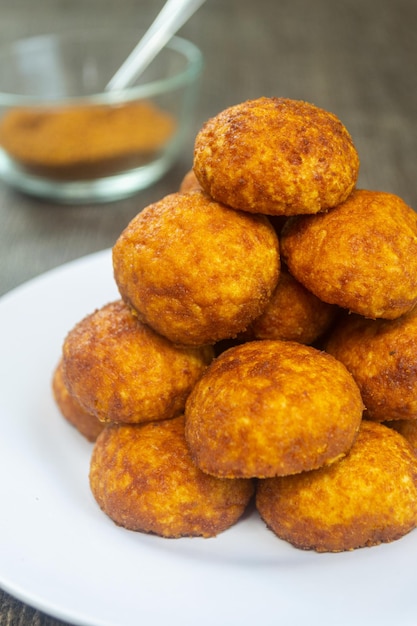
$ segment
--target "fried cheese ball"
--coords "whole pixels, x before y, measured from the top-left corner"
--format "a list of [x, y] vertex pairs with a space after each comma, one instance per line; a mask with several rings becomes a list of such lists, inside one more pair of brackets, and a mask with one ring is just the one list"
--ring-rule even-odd
[[182, 413], [188, 395], [194, 385], [212, 359], [214, 353], [211, 347], [193, 348], [174, 345], [138, 320], [123, 301], [116, 301], [106, 305], [84, 318], [68, 333], [63, 346], [63, 369], [64, 379], [69, 391], [84, 409], [104, 422], [137, 423], [170, 418]]
[[311, 344], [319, 338], [328, 330], [335, 319], [339, 309], [333, 305], [325, 303], [310, 292], [295, 279], [291, 275], [285, 268], [281, 267], [281, 271], [278, 284], [264, 312], [250, 325], [247, 335], [254, 339], [277, 339], [295, 341], [305, 344]]
[[363, 406], [358, 387], [344, 366], [330, 355], [308, 346], [293, 342], [263, 340], [245, 343], [221, 353], [211, 364], [193, 389], [186, 403], [186, 437], [193, 460], [201, 470], [215, 476], [229, 478], [261, 478], [298, 473], [332, 463], [346, 454], [355, 440], [361, 421]]
[[364, 420], [357, 439], [350, 452], [345, 458], [330, 466], [288, 477], [269, 478], [259, 482], [257, 487], [256, 506], [267, 526], [279, 537], [302, 549], [320, 552], [340, 552], [397, 540], [417, 526], [417, 460], [405, 439], [393, 430], [381, 424]]
[[254, 489], [252, 481], [219, 479], [203, 474], [192, 462], [184, 437], [184, 417], [180, 416], [173, 419], [139, 425], [109, 425], [100, 435], [93, 450], [90, 467], [90, 484], [93, 495], [101, 508], [116, 524], [131, 530], [152, 533], [165, 537], [199, 536], [212, 537], [232, 526], [243, 514], [252, 496]]
[[179, 192], [184, 193], [194, 190], [200, 190], [201, 187], [197, 179], [193, 170], [189, 170], [186, 174], [180, 183]]
[[184, 194], [175, 193], [146, 208], [133, 219], [117, 240], [113, 250], [114, 275], [122, 298], [136, 310], [140, 319], [173, 342], [189, 345], [213, 344], [223, 339], [235, 336], [263, 311], [278, 281], [280, 263], [278, 238], [267, 218], [233, 210], [213, 200], [200, 190]]
[[277, 215], [314, 214], [334, 206], [346, 199], [355, 186], [359, 168], [359, 158], [350, 135], [339, 119], [335, 115], [306, 102], [282, 98], [261, 97], [228, 108], [206, 122], [195, 139], [193, 169], [202, 188], [215, 199], [232, 207], [250, 212]]
[[417, 214], [397, 195], [377, 191], [355, 190], [347, 200], [327, 213], [314, 216], [299, 216], [287, 221], [281, 234], [282, 257], [293, 276], [320, 299], [368, 318], [378, 318], [395, 319], [410, 310], [417, 303]]
[[400, 419], [417, 419], [417, 307], [409, 313], [395, 320], [369, 320], [357, 315], [347, 315], [341, 318], [331, 333], [325, 345], [325, 350], [342, 362], [351, 373], [359, 386], [366, 409], [365, 418], [381, 422]]
[[52, 384], [53, 396], [62, 416], [82, 435], [90, 442], [94, 442], [99, 434], [104, 429], [104, 424], [98, 420], [96, 416], [86, 411], [69, 392], [65, 383], [63, 375], [62, 358], [56, 368], [53, 375]]

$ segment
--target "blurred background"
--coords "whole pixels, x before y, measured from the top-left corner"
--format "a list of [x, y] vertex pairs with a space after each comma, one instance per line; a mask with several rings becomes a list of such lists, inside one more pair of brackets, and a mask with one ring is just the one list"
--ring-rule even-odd
[[[413, 0], [244, 0], [208, 0], [178, 33], [199, 46], [204, 54], [205, 64], [195, 119], [191, 120], [187, 142], [177, 163], [164, 178], [149, 188], [126, 200], [100, 205], [64, 206], [31, 198], [0, 184], [0, 295], [51, 268], [81, 256], [112, 246], [121, 231], [135, 214], [151, 203], [176, 190], [192, 163], [194, 136], [205, 120], [230, 105], [261, 96], [281, 96], [309, 101], [336, 114], [350, 131], [361, 158], [359, 186], [396, 193], [417, 210], [417, 2]], [[67, 31], [81, 26], [93, 29], [111, 25], [116, 37], [123, 37], [123, 29], [135, 25], [140, 29], [148, 27], [164, 3], [160, 0], [0, 0], [0, 41], [5, 42], [24, 36]], [[56, 626], [60, 623], [0, 592], [0, 626]]]
[[[135, 213], [151, 202], [176, 189], [192, 162], [193, 138], [202, 123], [221, 109], [249, 98], [274, 95], [308, 100], [337, 114], [352, 134], [361, 158], [360, 185], [395, 192], [416, 208], [417, 86], [415, 66], [417, 58], [417, 10], [415, 0], [313, 0], [208, 0], [178, 33], [200, 46], [205, 58], [205, 67], [195, 119], [190, 124], [189, 139], [175, 168], [157, 184], [127, 201], [98, 206], [64, 207], [39, 201], [20, 195], [0, 184], [0, 215], [2, 226], [0, 237], [0, 294], [51, 267], [96, 250], [111, 246], [119, 232]], [[146, 28], [163, 5], [163, 0], [0, 0], [0, 41], [51, 32], [63, 32], [82, 26], [93, 29], [110, 24], [117, 37], [122, 37], [124, 28], [137, 24], [139, 28]]]

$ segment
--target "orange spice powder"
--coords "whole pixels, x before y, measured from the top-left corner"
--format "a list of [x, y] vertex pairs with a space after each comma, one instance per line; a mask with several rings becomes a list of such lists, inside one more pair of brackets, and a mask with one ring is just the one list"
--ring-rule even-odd
[[105, 176], [146, 164], [173, 134], [176, 125], [174, 117], [149, 102], [141, 101], [112, 106], [88, 105], [46, 109], [22, 108], [10, 110], [3, 118], [0, 124], [0, 144], [10, 157], [29, 172], [45, 177], [67, 180], [86, 180]]

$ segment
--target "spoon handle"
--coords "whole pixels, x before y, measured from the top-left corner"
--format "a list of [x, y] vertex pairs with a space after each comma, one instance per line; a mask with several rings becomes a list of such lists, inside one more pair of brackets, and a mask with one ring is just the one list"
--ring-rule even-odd
[[134, 80], [138, 77], [177, 31], [193, 14], [206, 0], [167, 0], [167, 1], [145, 34], [106, 86], [106, 91], [123, 89], [131, 85]]

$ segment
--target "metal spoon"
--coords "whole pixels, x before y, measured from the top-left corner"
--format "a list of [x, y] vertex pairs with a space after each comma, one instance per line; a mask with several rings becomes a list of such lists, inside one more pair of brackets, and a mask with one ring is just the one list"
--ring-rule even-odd
[[143, 37], [111, 79], [106, 87], [106, 91], [120, 90], [130, 86], [144, 70], [171, 38], [204, 2], [206, 0], [168, 0]]

